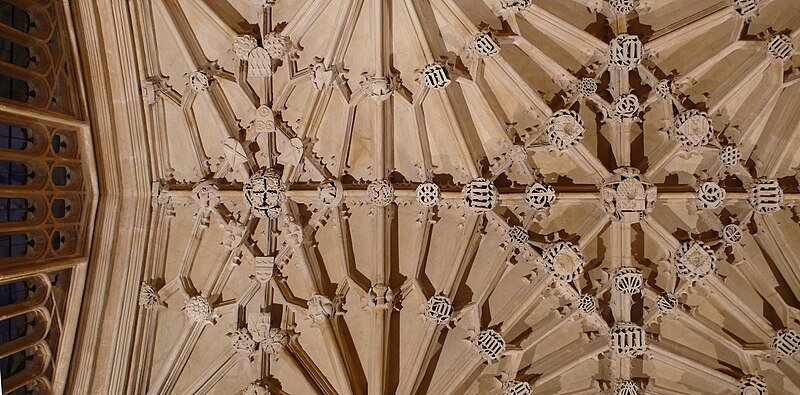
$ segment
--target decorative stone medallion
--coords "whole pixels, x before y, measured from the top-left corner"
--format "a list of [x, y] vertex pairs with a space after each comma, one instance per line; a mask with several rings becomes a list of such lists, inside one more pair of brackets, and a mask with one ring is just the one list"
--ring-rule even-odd
[[249, 182], [245, 183], [243, 189], [245, 201], [251, 209], [254, 215], [261, 218], [278, 218], [283, 212], [282, 206], [286, 199], [285, 188], [282, 184], [280, 176], [275, 170], [265, 167], [252, 176]]
[[643, 219], [654, 210], [657, 197], [657, 188], [651, 183], [643, 181], [638, 169], [625, 167], [615, 170], [613, 175], [606, 179], [600, 190], [600, 196], [604, 210], [616, 221], [626, 223], [636, 223]]
[[308, 302], [308, 315], [314, 324], [318, 324], [323, 322], [334, 315], [335, 311], [335, 307], [332, 301], [328, 298], [320, 294], [314, 294]]
[[683, 243], [673, 255], [672, 260], [676, 267], [680, 277], [689, 280], [700, 280], [715, 271], [717, 258], [713, 250], [705, 244], [699, 241], [690, 240]]
[[258, 46], [256, 38], [250, 35], [241, 35], [234, 39], [233, 46], [233, 51], [236, 56], [241, 60], [247, 60], [250, 52]]
[[493, 330], [488, 329], [479, 333], [477, 337], [474, 339], [473, 344], [479, 354], [486, 362], [490, 363], [498, 360], [502, 355], [505, 352], [506, 344], [504, 340], [500, 334]]
[[797, 354], [800, 349], [800, 334], [791, 329], [781, 329], [772, 338], [770, 344], [771, 349], [778, 353], [780, 356], [788, 358]]
[[583, 139], [585, 132], [585, 128], [583, 120], [577, 112], [569, 110], [560, 110], [552, 114], [547, 121], [545, 127], [545, 133], [551, 145], [561, 151], [565, 150], [577, 144]]
[[436, 205], [441, 199], [441, 194], [439, 186], [436, 183], [427, 182], [419, 185], [416, 190], [416, 199], [418, 203], [425, 207], [432, 207]]
[[753, 208], [760, 214], [774, 213], [780, 209], [783, 202], [783, 192], [776, 179], [770, 179], [762, 178], [756, 180], [750, 185], [748, 201]]
[[672, 81], [664, 79], [665, 80], [660, 80], [656, 86], [656, 92], [659, 97], [663, 99], [667, 99], [673, 92], [673, 86]]
[[579, 94], [586, 97], [595, 94], [598, 88], [597, 83], [594, 79], [587, 77], [580, 79], [577, 83], [577, 90]]
[[578, 305], [578, 310], [587, 315], [593, 315], [597, 310], [597, 299], [591, 295], [587, 294], [581, 294]]
[[321, 204], [327, 207], [337, 206], [342, 200], [344, 194], [342, 185], [340, 181], [333, 179], [329, 179], [322, 182], [318, 187], [318, 197]]
[[214, 323], [218, 317], [210, 303], [205, 297], [199, 295], [190, 298], [186, 303], [184, 310], [185, 315], [190, 322], [199, 324]]
[[609, 4], [612, 9], [617, 13], [622, 14], [626, 14], [631, 12], [634, 8], [634, 0], [609, 0]]
[[751, 17], [757, 14], [758, 10], [758, 0], [733, 0], [733, 5], [736, 11], [743, 16], [747, 17]]
[[265, 386], [261, 385], [260, 381], [256, 381], [249, 384], [247, 388], [243, 391], [242, 395], [271, 395], [269, 389]]
[[370, 75], [361, 83], [362, 88], [368, 93], [371, 98], [377, 102], [382, 102], [388, 100], [397, 88], [398, 84], [398, 78], [393, 75], [384, 76]]
[[467, 47], [467, 50], [475, 54], [479, 57], [491, 57], [496, 55], [500, 52], [500, 47], [495, 40], [494, 36], [491, 31], [481, 31], [473, 35], [471, 40]]
[[525, 197], [530, 207], [536, 210], [545, 210], [551, 207], [556, 198], [556, 192], [552, 186], [543, 181], [533, 183], [526, 188]]
[[714, 135], [714, 131], [711, 120], [706, 113], [695, 109], [691, 109], [680, 113], [676, 118], [674, 125], [674, 134], [676, 138], [684, 148], [694, 148], [706, 145], [710, 142]]
[[675, 310], [678, 306], [678, 301], [676, 297], [672, 294], [664, 294], [660, 295], [656, 302], [657, 308], [662, 314], [666, 314], [670, 313]]
[[738, 387], [739, 391], [739, 395], [767, 395], [767, 388], [766, 383], [763, 377], [754, 375], [749, 375], [741, 378]]
[[631, 119], [636, 118], [640, 110], [640, 105], [637, 97], [631, 93], [620, 97], [612, 103], [612, 110], [611, 117], [615, 119]]
[[542, 263], [553, 276], [558, 280], [566, 282], [571, 282], [583, 272], [584, 260], [582, 255], [578, 249], [570, 243], [565, 241], [561, 241], [550, 245], [543, 250], [542, 255]]
[[742, 155], [738, 147], [731, 145], [729, 145], [722, 148], [719, 152], [720, 160], [724, 165], [729, 167], [738, 164], [742, 159]]
[[426, 318], [438, 324], [446, 324], [451, 319], [454, 309], [450, 300], [444, 296], [440, 295], [435, 295], [428, 300], [425, 306], [424, 315]]
[[212, 79], [206, 72], [197, 70], [199, 71], [194, 71], [189, 74], [189, 85], [193, 91], [200, 93], [208, 91], [211, 85]]
[[707, 209], [715, 209], [722, 206], [727, 195], [727, 193], [721, 186], [714, 182], [709, 181], [703, 183], [696, 188], [696, 204], [697, 208], [702, 210]]
[[530, 384], [526, 382], [514, 380], [509, 380], [502, 384], [503, 395], [532, 395], [533, 392]]
[[379, 207], [383, 207], [387, 206], [393, 202], [395, 198], [394, 193], [394, 189], [389, 180], [382, 180], [384, 179], [372, 181], [368, 186], [367, 191], [367, 195], [371, 203], [372, 204]]
[[158, 294], [152, 286], [146, 282], [142, 282], [140, 288], [139, 298], [138, 303], [142, 308], [147, 309], [151, 309], [161, 305], [160, 298]]
[[518, 13], [526, 10], [532, 5], [533, 1], [531, 0], [499, 0], [500, 4], [500, 10], [502, 14], [509, 14]]
[[722, 234], [723, 241], [727, 244], [737, 244], [741, 242], [743, 235], [743, 233], [740, 227], [734, 224], [729, 224], [724, 227]]
[[253, 339], [250, 333], [245, 329], [239, 329], [228, 335], [231, 339], [232, 344], [237, 353], [244, 355], [249, 355], [255, 352], [257, 348], [257, 343]]
[[490, 180], [483, 178], [478, 178], [469, 182], [465, 187], [463, 192], [465, 205], [474, 212], [485, 212], [493, 209], [497, 203], [498, 193], [494, 185]]
[[635, 69], [642, 61], [644, 52], [644, 48], [642, 43], [638, 36], [626, 34], [622, 34], [613, 39], [609, 46], [608, 55], [610, 66], [630, 70]]
[[421, 73], [423, 82], [429, 89], [442, 89], [448, 86], [451, 82], [447, 66], [443, 63], [434, 63], [427, 65], [423, 68]]
[[529, 239], [528, 233], [526, 229], [520, 226], [513, 226], [509, 228], [507, 237], [511, 245], [516, 247], [520, 247], [524, 246], [528, 243]]
[[643, 277], [641, 271], [632, 267], [623, 267], [618, 270], [614, 278], [614, 285], [617, 290], [624, 294], [631, 295], [641, 292], [643, 281]]
[[774, 35], [769, 39], [767, 45], [767, 49], [771, 57], [777, 60], [786, 60], [790, 58], [794, 49], [793, 43], [790, 37], [786, 35]]
[[631, 380], [617, 380], [614, 385], [614, 390], [613, 395], [638, 395], [638, 388], [636, 384]]
[[631, 358], [641, 356], [646, 351], [645, 332], [643, 328], [635, 324], [626, 322], [619, 322], [612, 327], [610, 333], [610, 346], [613, 352], [620, 355]]

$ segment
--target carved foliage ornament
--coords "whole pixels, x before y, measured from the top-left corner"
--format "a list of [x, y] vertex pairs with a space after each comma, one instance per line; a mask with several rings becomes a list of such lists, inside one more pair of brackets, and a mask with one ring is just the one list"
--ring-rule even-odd
[[614, 285], [617, 290], [624, 294], [631, 295], [641, 292], [643, 281], [642, 273], [638, 269], [631, 267], [625, 267], [618, 270], [614, 278]]
[[531, 0], [499, 0], [500, 4], [500, 9], [501, 13], [507, 14], [511, 14], [521, 12], [527, 9], [532, 5], [533, 1]]
[[423, 82], [429, 89], [441, 89], [447, 87], [451, 82], [448, 68], [446, 64], [442, 63], [432, 63], [424, 67], [421, 72]]
[[214, 180], [204, 180], [194, 186], [192, 191], [193, 197], [200, 207], [202, 211], [206, 211], [215, 207], [220, 203], [220, 199], [218, 193], [217, 194], [218, 189]]
[[642, 61], [644, 50], [643, 45], [639, 37], [634, 35], [622, 34], [613, 39], [609, 45], [608, 56], [610, 65], [614, 67], [632, 70], [638, 66]]
[[249, 55], [251, 51], [257, 47], [257, 40], [253, 36], [247, 35], [242, 35], [234, 39], [233, 46], [233, 51], [237, 57], [241, 60], [247, 60]]
[[444, 296], [440, 295], [435, 295], [428, 300], [425, 306], [424, 315], [426, 318], [438, 324], [445, 324], [451, 319], [454, 309], [450, 300]]
[[481, 357], [488, 363], [490, 363], [499, 359], [505, 351], [506, 345], [505, 341], [500, 334], [493, 330], [487, 329], [479, 333], [477, 337], [473, 340], [473, 344]]
[[531, 208], [538, 210], [544, 210], [551, 207], [556, 198], [556, 192], [552, 186], [543, 181], [540, 181], [528, 186], [526, 189], [525, 196], [526, 200]]
[[613, 395], [638, 395], [638, 388], [636, 384], [631, 380], [619, 380], [615, 382]]
[[440, 188], [436, 183], [427, 182], [419, 185], [416, 190], [416, 199], [418, 203], [425, 207], [432, 207], [436, 205], [441, 199], [441, 195]]
[[514, 380], [511, 380], [504, 382], [502, 387], [503, 391], [503, 395], [530, 395], [533, 393], [532, 388], [530, 384], [526, 382]]
[[255, 352], [257, 348], [257, 343], [252, 337], [250, 333], [245, 329], [239, 329], [234, 332], [228, 335], [231, 339], [234, 348], [238, 354], [249, 355]]
[[767, 45], [767, 49], [771, 57], [777, 60], [786, 60], [790, 58], [794, 49], [792, 40], [789, 36], [785, 35], [776, 35], [771, 37], [768, 41]]
[[327, 207], [336, 206], [342, 201], [344, 193], [343, 192], [343, 188], [341, 182], [337, 180], [330, 179], [322, 182], [318, 188], [318, 197], [321, 204]]
[[282, 206], [286, 199], [285, 188], [282, 184], [279, 173], [272, 169], [264, 168], [252, 176], [249, 182], [244, 185], [243, 190], [245, 200], [252, 210], [255, 215], [261, 218], [277, 218], [283, 213]]
[[755, 181], [750, 187], [748, 201], [757, 212], [763, 214], [772, 213], [780, 209], [783, 199], [783, 192], [777, 181], [778, 180], [761, 178]]
[[711, 120], [707, 114], [695, 109], [691, 109], [680, 113], [676, 118], [674, 126], [674, 133], [675, 137], [681, 144], [684, 148], [694, 148], [707, 145], [714, 135], [714, 131]]
[[646, 351], [645, 332], [643, 328], [631, 323], [622, 322], [614, 325], [611, 330], [610, 335], [610, 346], [613, 352], [628, 357], [636, 357], [640, 356]]
[[698, 209], [714, 209], [722, 206], [727, 195], [727, 193], [721, 186], [714, 182], [708, 181], [710, 182], [705, 182], [698, 186], [696, 190], [696, 205]]
[[645, 218], [654, 209], [657, 196], [657, 190], [655, 185], [643, 181], [637, 168], [619, 168], [604, 183], [600, 190], [601, 199], [604, 210], [616, 221], [627, 223], [635, 223]]
[[393, 202], [395, 198], [394, 194], [394, 190], [389, 180], [375, 180], [368, 185], [367, 194], [372, 204], [379, 207], [387, 206]]
[[707, 276], [715, 270], [717, 258], [713, 250], [708, 246], [700, 241], [690, 240], [683, 243], [673, 255], [672, 259], [677, 269], [679, 277], [689, 280], [699, 280]]
[[151, 309], [161, 305], [160, 298], [155, 290], [151, 285], [146, 282], [142, 282], [140, 288], [139, 298], [138, 303], [140, 307], [147, 309]]
[[550, 144], [559, 150], [563, 151], [577, 144], [583, 139], [585, 131], [584, 122], [578, 113], [570, 110], [559, 110], [552, 115], [547, 121], [545, 128], [545, 132]]
[[463, 192], [464, 196], [464, 204], [475, 212], [483, 212], [491, 210], [495, 207], [498, 197], [498, 193], [491, 180], [483, 178], [478, 178], [469, 182], [465, 187]]
[[184, 312], [188, 320], [193, 323], [204, 324], [209, 323], [213, 324], [219, 316], [215, 312], [207, 298], [199, 295], [190, 298], [186, 303], [184, 308]]
[[609, 4], [614, 11], [620, 14], [626, 14], [630, 12], [634, 9], [634, 0], [609, 0]]
[[656, 91], [659, 97], [663, 99], [667, 99], [671, 95], [673, 91], [673, 85], [671, 81], [666, 79], [664, 80], [660, 80], [656, 86]]
[[579, 250], [569, 242], [562, 241], [551, 245], [545, 248], [542, 253], [542, 263], [553, 276], [558, 280], [566, 282], [571, 282], [582, 273], [583, 269], [584, 261], [583, 257]]

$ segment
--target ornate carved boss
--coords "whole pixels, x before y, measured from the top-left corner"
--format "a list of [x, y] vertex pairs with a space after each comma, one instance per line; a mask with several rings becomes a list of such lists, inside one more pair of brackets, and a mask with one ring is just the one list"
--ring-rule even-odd
[[755, 15], [758, 11], [758, 0], [733, 0], [733, 5], [736, 11], [743, 16], [750, 17]]
[[531, 0], [499, 0], [500, 6], [500, 12], [503, 14], [511, 14], [521, 12], [527, 9], [532, 5], [533, 1]]
[[636, 118], [640, 110], [640, 105], [637, 97], [633, 94], [628, 94], [620, 97], [612, 103], [612, 111], [610, 115], [612, 119], [629, 119]]
[[637, 269], [632, 267], [625, 267], [619, 269], [615, 275], [614, 280], [614, 285], [617, 290], [624, 294], [631, 295], [641, 292], [643, 281], [642, 273]]
[[757, 212], [763, 214], [772, 213], [780, 209], [780, 207], [783, 201], [783, 192], [777, 181], [773, 179], [767, 179], [763, 178], [754, 181], [752, 185], [750, 185], [748, 201]]
[[383, 310], [392, 309], [395, 295], [391, 288], [384, 284], [375, 284], [369, 289], [368, 294], [367, 303], [369, 307]]
[[239, 329], [228, 335], [231, 339], [232, 344], [236, 352], [243, 355], [249, 355], [255, 352], [257, 348], [257, 343], [253, 339], [249, 331], [245, 329]]
[[500, 47], [495, 40], [494, 34], [490, 31], [481, 31], [473, 35], [471, 40], [466, 49], [479, 57], [491, 57], [496, 55], [500, 52]]
[[786, 60], [790, 58], [794, 49], [792, 40], [789, 36], [785, 35], [776, 35], [771, 37], [768, 41], [767, 45], [767, 49], [771, 57], [777, 60]]
[[437, 324], [446, 324], [451, 319], [454, 309], [449, 299], [441, 295], [435, 295], [428, 300], [425, 306], [424, 312], [424, 316]]
[[498, 193], [491, 180], [483, 178], [478, 178], [469, 182], [465, 187], [463, 192], [464, 196], [464, 202], [473, 212], [483, 212], [491, 210], [495, 207], [498, 197]]
[[432, 207], [436, 205], [441, 199], [441, 194], [439, 186], [436, 183], [427, 182], [419, 185], [416, 190], [416, 199], [418, 203], [425, 207]]
[[754, 375], [749, 375], [741, 378], [738, 387], [739, 391], [739, 395], [763, 395], [767, 394], [767, 388], [766, 383], [763, 377]]
[[615, 382], [613, 395], [638, 395], [638, 388], [636, 384], [631, 380], [619, 380]]
[[319, 324], [323, 322], [334, 315], [336, 311], [334, 304], [330, 299], [320, 294], [314, 294], [308, 302], [308, 315], [309, 317], [315, 325]]
[[597, 309], [597, 299], [591, 295], [587, 294], [581, 294], [578, 305], [578, 310], [587, 315], [590, 315], [595, 313]]
[[477, 337], [473, 340], [473, 344], [480, 356], [488, 363], [490, 363], [499, 359], [505, 351], [506, 343], [500, 334], [493, 330], [488, 329], [479, 333]]
[[282, 212], [282, 204], [286, 201], [285, 188], [282, 184], [279, 173], [272, 169], [264, 168], [252, 176], [249, 182], [244, 185], [243, 190], [245, 200], [255, 215], [261, 218], [278, 218]]
[[612, 176], [605, 180], [600, 192], [603, 208], [616, 221], [627, 223], [635, 223], [645, 218], [654, 209], [657, 196], [657, 190], [655, 185], [643, 181], [637, 168], [621, 168], [616, 170]]
[[212, 79], [206, 72], [197, 70], [190, 73], [188, 77], [189, 79], [189, 85], [191, 89], [198, 93], [205, 92], [211, 87]]
[[507, 238], [509, 242], [512, 246], [518, 247], [522, 247], [528, 243], [529, 239], [528, 231], [524, 228], [519, 226], [513, 226], [509, 228]]
[[673, 255], [672, 258], [673, 263], [676, 267], [679, 276], [688, 280], [699, 280], [707, 276], [715, 270], [717, 258], [714, 252], [710, 247], [699, 241], [691, 240], [683, 243]]
[[590, 96], [596, 93], [598, 87], [597, 83], [593, 78], [585, 77], [578, 81], [576, 86], [577, 92], [583, 96]]
[[738, 147], [731, 145], [729, 145], [722, 148], [719, 152], [720, 160], [724, 165], [729, 167], [738, 164], [742, 159], [742, 155]]
[[609, 4], [612, 9], [616, 12], [622, 14], [626, 14], [630, 12], [634, 9], [634, 0], [609, 0]]
[[186, 303], [184, 310], [185, 315], [190, 322], [200, 324], [214, 323], [219, 317], [215, 312], [207, 298], [200, 295], [190, 298]]
[[659, 311], [663, 314], [667, 314], [675, 310], [678, 306], [678, 299], [672, 294], [668, 293], [662, 295], [657, 299], [656, 304]]
[[740, 227], [734, 224], [730, 224], [723, 227], [722, 237], [723, 241], [728, 244], [738, 244], [741, 240], [743, 236], [743, 233]]
[[571, 282], [582, 273], [584, 264], [583, 256], [575, 246], [568, 242], [563, 241], [551, 245], [545, 248], [542, 253], [542, 263], [553, 276], [560, 281]]
[[698, 209], [714, 209], [722, 206], [727, 195], [727, 193], [719, 184], [709, 181], [703, 183], [696, 188], [696, 205]]
[[343, 200], [343, 187], [340, 181], [331, 179], [322, 182], [318, 187], [318, 198], [321, 204], [327, 207], [336, 206]]
[[372, 204], [379, 207], [383, 207], [387, 206], [393, 202], [395, 197], [393, 188], [389, 180], [375, 180], [368, 185], [367, 194]]
[[780, 355], [782, 357], [792, 357], [800, 351], [800, 334], [791, 329], [781, 329], [772, 338], [770, 344], [770, 348]]
[[583, 120], [577, 112], [569, 110], [559, 110], [550, 116], [545, 126], [545, 132], [550, 144], [560, 151], [565, 150], [577, 144], [583, 139], [585, 132], [585, 128]]
[[713, 138], [714, 132], [711, 120], [707, 113], [694, 109], [690, 109], [679, 114], [675, 120], [673, 134], [683, 147], [689, 149], [706, 145]]
[[362, 88], [369, 94], [371, 98], [377, 102], [382, 102], [390, 98], [392, 94], [397, 88], [399, 84], [398, 77], [395, 75], [382, 76], [373, 74], [366, 77], [366, 78], [361, 84]]
[[142, 282], [140, 288], [139, 298], [138, 303], [142, 308], [147, 309], [152, 309], [156, 307], [161, 305], [161, 301], [159, 296], [155, 289], [151, 285], [146, 282]]
[[646, 351], [645, 332], [643, 328], [631, 323], [621, 322], [616, 324], [611, 328], [610, 337], [610, 346], [613, 352], [628, 357], [636, 357], [640, 356]]
[[556, 198], [556, 192], [552, 186], [543, 181], [533, 183], [526, 188], [525, 197], [530, 207], [537, 210], [545, 210], [551, 207]]
[[673, 85], [671, 81], [664, 79], [665, 80], [660, 80], [656, 86], [656, 94], [663, 99], [667, 99], [673, 92]]
[[514, 380], [510, 380], [502, 384], [503, 395], [532, 395], [532, 388], [530, 384], [526, 382]]
[[609, 45], [608, 54], [610, 66], [630, 70], [632, 70], [640, 64], [643, 58], [644, 48], [642, 43], [638, 36], [625, 34], [622, 34], [613, 39]]
[[447, 87], [451, 82], [448, 68], [446, 64], [437, 62], [425, 66], [421, 72], [423, 81], [426, 86], [431, 89], [441, 89]]

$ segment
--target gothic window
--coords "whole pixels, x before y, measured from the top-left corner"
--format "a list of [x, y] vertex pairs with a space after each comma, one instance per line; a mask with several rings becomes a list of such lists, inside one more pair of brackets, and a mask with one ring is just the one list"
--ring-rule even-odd
[[0, 74], [0, 97], [16, 101], [27, 102], [32, 98], [36, 98], [36, 92], [31, 90], [29, 85], [26, 81], [6, 75]]
[[0, 359], [0, 376], [7, 378], [12, 376], [17, 373], [21, 372], [25, 367], [28, 361], [33, 360], [33, 355], [28, 355], [27, 350], [20, 351]]
[[31, 179], [36, 175], [32, 172], [29, 173], [26, 165], [18, 162], [4, 161], [0, 161], [0, 185], [25, 185], [29, 179]]
[[71, 176], [67, 168], [62, 166], [57, 166], [53, 168], [51, 175], [52, 177], [53, 184], [57, 186], [63, 186], [67, 185], [68, 181], [71, 177]]
[[33, 142], [33, 138], [29, 136], [27, 129], [15, 126], [0, 124], [0, 148], [6, 149], [23, 150], [28, 146], [28, 144]]
[[51, 239], [51, 246], [54, 251], [58, 251], [62, 248], [66, 241], [66, 236], [60, 231], [55, 231], [52, 236]]
[[0, 23], [11, 27], [17, 30], [25, 32], [29, 32], [31, 28], [35, 27], [35, 23], [32, 22], [30, 15], [28, 12], [5, 1], [0, 0]]
[[27, 199], [21, 198], [14, 198], [0, 197], [0, 223], [7, 222], [16, 222], [25, 221], [29, 213], [34, 212], [34, 206], [30, 205]]
[[18, 282], [9, 283], [0, 285], [0, 307], [18, 303], [25, 300], [31, 292], [35, 291], [35, 286], [30, 286], [24, 281], [16, 281]]
[[67, 148], [67, 139], [63, 136], [59, 134], [54, 134], [51, 141], [51, 145], [54, 153], [58, 154], [59, 153], [66, 148]]
[[33, 241], [28, 239], [28, 237], [24, 234], [7, 234], [3, 235], [0, 235], [0, 258], [8, 258], [22, 256], [26, 254], [28, 247], [33, 247]]
[[51, 212], [54, 218], [64, 218], [71, 209], [71, 207], [66, 200], [62, 199], [55, 199], [51, 205]]
[[26, 68], [32, 63], [36, 62], [35, 58], [31, 57], [30, 49], [26, 46], [16, 42], [0, 36], [0, 61], [2, 61], [19, 67]]

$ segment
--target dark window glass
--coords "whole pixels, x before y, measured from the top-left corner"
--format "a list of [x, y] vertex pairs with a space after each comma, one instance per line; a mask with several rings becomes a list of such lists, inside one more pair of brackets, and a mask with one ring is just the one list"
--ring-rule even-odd
[[35, 322], [29, 322], [26, 315], [22, 314], [22, 315], [15, 316], [5, 320], [0, 321], [0, 344], [18, 339], [24, 336], [27, 332], [29, 325], [33, 325]]
[[0, 197], [0, 223], [7, 222], [15, 222], [24, 221], [27, 217], [28, 214], [34, 212], [34, 207], [28, 204], [27, 199], [19, 198], [8, 198]]
[[6, 235], [0, 235], [0, 258], [6, 258], [22, 256], [27, 252], [27, 248], [33, 246], [34, 242], [28, 239], [25, 234], [8, 234]]
[[31, 63], [35, 63], [35, 59], [31, 57], [29, 48], [23, 45], [5, 38], [0, 36], [0, 61], [15, 65], [26, 69]]
[[28, 143], [32, 143], [33, 139], [29, 136], [26, 128], [22, 128], [15, 126], [0, 124], [0, 148], [19, 150], [23, 150], [27, 147]]
[[0, 306], [4, 306], [18, 303], [27, 299], [28, 295], [36, 290], [35, 285], [29, 285], [24, 281], [18, 281], [16, 282], [0, 285]]
[[27, 181], [36, 175], [32, 172], [28, 172], [26, 165], [18, 162], [4, 161], [0, 160], [0, 185], [25, 185]]
[[55, 231], [51, 239], [51, 247], [56, 251], [60, 249], [65, 242], [66, 241], [66, 237], [59, 231]]
[[0, 374], [3, 378], [7, 378], [23, 370], [27, 363], [29, 361], [33, 359], [32, 356], [28, 356], [25, 350], [16, 353], [8, 356], [4, 358], [0, 359]]
[[30, 98], [36, 98], [36, 92], [30, 90], [29, 85], [26, 81], [1, 74], [0, 75], [0, 97], [22, 102], [28, 102]]
[[66, 167], [60, 166], [55, 166], [52, 171], [52, 177], [53, 183], [57, 186], [62, 186], [67, 185], [68, 180], [70, 179], [70, 175]]
[[0, 23], [6, 25], [10, 26], [15, 29], [25, 32], [29, 32], [31, 28], [35, 26], [31, 21], [29, 13], [23, 9], [10, 4], [5, 1], [0, 0]]
[[51, 144], [54, 152], [56, 153], [60, 153], [60, 151], [67, 147], [67, 144], [66, 139], [64, 139], [62, 135], [56, 134], [52, 137]]
[[54, 218], [64, 218], [71, 208], [64, 199], [55, 199], [51, 206], [51, 211]]

